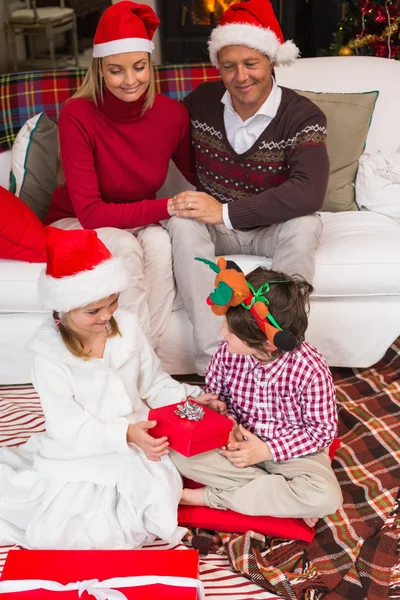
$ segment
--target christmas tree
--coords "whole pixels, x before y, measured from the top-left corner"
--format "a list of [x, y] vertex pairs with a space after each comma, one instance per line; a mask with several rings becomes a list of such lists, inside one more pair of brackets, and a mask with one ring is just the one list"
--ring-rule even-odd
[[400, 0], [347, 0], [343, 5], [343, 17], [338, 30], [334, 35], [334, 41], [330, 47], [332, 54], [345, 55], [364, 55], [391, 58], [400, 60]]

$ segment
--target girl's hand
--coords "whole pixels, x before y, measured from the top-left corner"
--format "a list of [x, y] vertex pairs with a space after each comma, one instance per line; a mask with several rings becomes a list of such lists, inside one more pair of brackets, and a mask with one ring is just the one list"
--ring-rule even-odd
[[136, 444], [140, 448], [142, 449], [149, 460], [156, 461], [160, 461], [161, 457], [169, 453], [168, 448], [169, 444], [166, 436], [157, 439], [148, 434], [148, 429], [154, 428], [157, 423], [156, 421], [141, 421], [134, 424], [130, 424], [128, 427], [127, 436], [127, 442]]
[[208, 407], [226, 417], [228, 413], [225, 402], [221, 401], [216, 394], [206, 393], [208, 394], [203, 394], [196, 398], [189, 397], [188, 399], [197, 403]]
[[265, 461], [272, 460], [273, 457], [268, 444], [246, 429], [241, 424], [238, 427], [240, 435], [242, 435], [243, 441], [228, 442], [228, 450], [220, 449], [220, 454], [225, 457], [234, 465], [239, 468], [243, 468], [248, 466], [252, 466]]

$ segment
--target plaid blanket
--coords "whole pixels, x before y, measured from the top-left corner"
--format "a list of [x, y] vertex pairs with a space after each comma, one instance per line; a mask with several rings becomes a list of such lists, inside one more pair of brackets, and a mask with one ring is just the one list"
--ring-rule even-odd
[[[400, 512], [398, 498], [400, 476], [400, 337], [389, 349], [382, 361], [373, 367], [365, 370], [339, 370], [334, 372], [339, 410], [341, 446], [337, 452], [333, 464], [344, 494], [344, 506], [336, 514], [318, 522], [316, 539], [310, 544], [267, 537], [249, 531], [245, 535], [203, 532], [190, 532], [185, 542], [211, 553], [200, 561], [201, 577], [206, 587], [206, 596], [212, 600], [237, 600], [282, 598], [312, 600], [375, 600], [400, 598]], [[11, 446], [22, 444], [35, 432], [44, 431], [44, 421], [37, 395], [29, 385], [16, 388], [0, 388], [0, 445]], [[8, 548], [0, 548], [0, 572], [6, 556]]]
[[[73, 69], [61, 70], [46, 70], [6, 74], [0, 75], [0, 152], [10, 149], [19, 130], [28, 119], [43, 111], [52, 120], [57, 121], [63, 103], [75, 92], [82, 82], [86, 73], [85, 69]], [[155, 66], [155, 73], [156, 87], [157, 91], [177, 100], [181, 100], [201, 83], [205, 81], [219, 80], [219, 71], [207, 63], [194, 64]]]
[[365, 370], [336, 370], [334, 374], [339, 410], [339, 429], [341, 445], [335, 456], [333, 465], [344, 495], [344, 506], [335, 514], [318, 522], [316, 538], [310, 544], [267, 537], [250, 531], [243, 535], [218, 533], [213, 536], [205, 532], [192, 532], [187, 540], [200, 548], [199, 537], [208, 538], [209, 546], [214, 552], [223, 546], [229, 557], [233, 570], [246, 576], [263, 588], [287, 599], [322, 600], [374, 600], [399, 597], [400, 498], [399, 494], [400, 474], [400, 337], [389, 349], [382, 361], [373, 367]]

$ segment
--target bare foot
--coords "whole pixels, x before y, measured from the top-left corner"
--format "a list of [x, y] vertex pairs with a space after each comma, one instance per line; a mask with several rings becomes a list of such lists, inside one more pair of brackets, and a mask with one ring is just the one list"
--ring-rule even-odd
[[192, 489], [188, 488], [183, 488], [180, 504], [184, 505], [199, 506], [206, 506], [203, 493], [205, 488], [201, 486], [201, 488]]
[[303, 518], [304, 522], [311, 528], [314, 527], [319, 520], [319, 518]]

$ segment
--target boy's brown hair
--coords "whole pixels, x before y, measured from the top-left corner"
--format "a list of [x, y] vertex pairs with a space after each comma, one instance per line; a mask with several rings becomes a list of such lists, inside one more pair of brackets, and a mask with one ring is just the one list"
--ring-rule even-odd
[[[270, 291], [265, 294], [269, 301], [268, 307], [272, 315], [282, 329], [290, 331], [296, 338], [298, 347], [304, 340], [304, 336], [308, 325], [309, 298], [313, 290], [313, 286], [301, 278], [293, 278], [283, 273], [259, 267], [246, 276], [246, 280], [257, 290], [264, 284], [274, 281], [282, 281], [282, 283], [271, 283]], [[250, 347], [261, 352], [265, 352], [266, 336], [257, 323], [253, 315], [241, 305], [234, 307], [230, 307], [226, 314], [226, 321], [230, 331]], [[278, 357], [283, 351], [277, 349], [271, 356]]]

